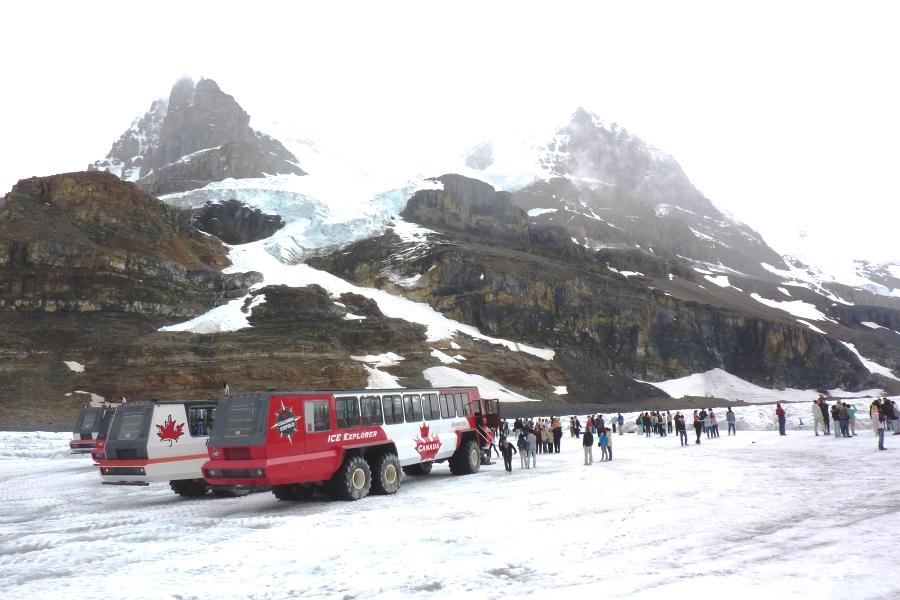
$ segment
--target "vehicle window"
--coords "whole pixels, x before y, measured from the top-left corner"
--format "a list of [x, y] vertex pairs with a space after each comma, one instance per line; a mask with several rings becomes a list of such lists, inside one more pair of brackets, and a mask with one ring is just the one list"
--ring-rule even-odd
[[335, 399], [335, 407], [337, 426], [340, 429], [356, 428], [360, 426], [360, 414], [358, 397], [343, 397]]
[[440, 411], [440, 406], [437, 394], [430, 393], [430, 394], [422, 394], [422, 406], [423, 416], [425, 420], [433, 420], [441, 418]]
[[384, 420], [385, 424], [394, 424], [403, 423], [403, 413], [402, 400], [400, 395], [382, 395], [382, 400], [384, 411]]
[[422, 420], [422, 411], [420, 399], [420, 395], [418, 394], [403, 395], [404, 410], [406, 417], [406, 422], [417, 422]]
[[441, 413], [442, 418], [452, 418], [456, 416], [456, 412], [455, 408], [453, 404], [453, 400], [452, 395], [446, 394], [442, 394], [439, 396]]
[[469, 402], [469, 397], [467, 393], [462, 393], [458, 395], [460, 399], [463, 410], [460, 416], [469, 416], [471, 413], [471, 406]]
[[306, 430], [308, 433], [325, 431], [331, 430], [329, 403], [327, 400], [317, 400], [313, 401], [304, 401], [304, 416], [306, 424]]
[[380, 396], [364, 396], [360, 398], [361, 411], [362, 421], [363, 425], [372, 425], [377, 426], [383, 424], [382, 408]]
[[79, 433], [90, 433], [98, 430], [98, 417], [101, 415], [99, 410], [90, 409], [85, 411], [81, 416], [81, 423], [77, 430]]
[[463, 404], [463, 398], [461, 394], [453, 394], [453, 398], [455, 403], [455, 407], [457, 416], [466, 416], [468, 413], [468, 409]]
[[119, 429], [118, 440], [132, 440], [145, 439], [145, 435], [142, 427], [145, 415], [143, 410], [139, 411], [125, 412], [123, 416], [122, 423]]
[[[472, 401], [472, 407], [474, 408], [474, 412], [477, 416], [482, 414], [482, 407], [481, 400], [479, 399], [475, 399], [473, 400]], [[467, 394], [463, 394], [467, 399], [468, 395]]]
[[217, 407], [210, 405], [202, 405], [200, 406], [188, 406], [188, 429], [191, 436], [208, 436], [211, 431], [215, 413]]
[[224, 415], [225, 424], [224, 422], [225, 438], [247, 438], [256, 435], [259, 428], [257, 423], [258, 417], [259, 405], [256, 401], [251, 401], [238, 399], [231, 403]]

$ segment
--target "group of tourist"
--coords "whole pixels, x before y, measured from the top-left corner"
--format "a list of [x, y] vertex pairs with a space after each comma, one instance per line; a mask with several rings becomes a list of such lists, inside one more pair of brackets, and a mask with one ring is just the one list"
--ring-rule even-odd
[[886, 430], [892, 431], [894, 435], [900, 435], [900, 413], [895, 401], [894, 401], [885, 396], [875, 399], [870, 406], [870, 415], [873, 429], [878, 437], [878, 450], [884, 450], [884, 436]]

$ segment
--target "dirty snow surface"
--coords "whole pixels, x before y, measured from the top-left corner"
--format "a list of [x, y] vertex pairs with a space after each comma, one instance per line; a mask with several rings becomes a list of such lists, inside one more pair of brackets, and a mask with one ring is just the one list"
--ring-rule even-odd
[[[516, 456], [512, 475], [499, 464], [484, 466], [477, 475], [453, 477], [444, 463], [426, 477], [404, 478], [397, 496], [370, 496], [358, 502], [279, 502], [268, 492], [237, 498], [181, 499], [161, 483], [145, 487], [102, 487], [88, 457], [67, 455], [67, 433], [0, 433], [0, 598], [9, 599], [62, 598], [453, 598], [690, 598], [722, 594], [731, 599], [788, 598], [900, 598], [900, 579], [894, 576], [900, 512], [900, 437], [886, 437], [888, 451], [878, 453], [873, 431], [860, 429], [856, 438], [814, 437], [809, 428], [780, 437], [776, 432], [739, 430], [737, 437], [726, 437], [722, 413], [722, 438], [682, 448], [675, 436], [647, 439], [631, 434], [614, 437], [614, 462], [600, 462], [596, 446], [594, 466], [584, 467], [580, 442], [565, 435], [560, 455], [537, 455], [537, 469], [521, 470]], [[739, 421], [771, 428], [769, 405]], [[810, 414], [807, 403], [789, 407], [793, 426]]]

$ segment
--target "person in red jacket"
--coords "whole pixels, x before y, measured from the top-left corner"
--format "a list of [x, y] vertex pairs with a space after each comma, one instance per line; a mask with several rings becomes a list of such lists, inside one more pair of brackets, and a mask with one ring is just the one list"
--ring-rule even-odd
[[785, 410], [781, 407], [780, 403], [777, 403], [776, 408], [776, 415], [778, 422], [780, 435], [786, 435], [785, 427], [786, 423], [786, 414]]

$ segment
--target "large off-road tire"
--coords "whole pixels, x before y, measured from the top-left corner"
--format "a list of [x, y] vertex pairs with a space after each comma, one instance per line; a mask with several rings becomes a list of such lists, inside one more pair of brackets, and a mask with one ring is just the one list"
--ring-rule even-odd
[[248, 489], [240, 489], [218, 488], [213, 488], [212, 491], [214, 496], [218, 497], [229, 498], [242, 497], [248, 495], [251, 491]]
[[400, 467], [397, 455], [391, 452], [378, 455], [371, 465], [372, 473], [372, 484], [371, 489], [372, 493], [389, 495], [394, 494], [399, 490], [400, 484]]
[[372, 480], [371, 470], [367, 462], [361, 456], [353, 456], [348, 458], [329, 481], [329, 492], [333, 498], [348, 500], [357, 500], [365, 497], [370, 491]]
[[407, 466], [402, 468], [403, 472], [411, 476], [418, 476], [425, 475], [429, 474], [432, 470], [434, 462], [430, 461], [425, 462]]
[[470, 439], [463, 442], [460, 446], [454, 453], [449, 460], [450, 471], [455, 475], [459, 475], [474, 474], [480, 470], [481, 462], [481, 452], [475, 441]]
[[203, 496], [208, 492], [208, 487], [203, 479], [191, 479], [189, 480], [176, 480], [170, 481], [170, 487], [174, 493], [184, 497], [198, 497]]

